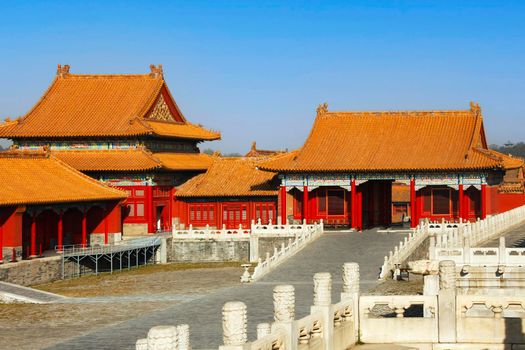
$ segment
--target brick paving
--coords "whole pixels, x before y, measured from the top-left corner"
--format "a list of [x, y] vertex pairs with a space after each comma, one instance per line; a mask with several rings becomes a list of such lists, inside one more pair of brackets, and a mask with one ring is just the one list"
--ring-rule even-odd
[[[276, 284], [291, 283], [296, 287], [296, 317], [300, 318], [308, 314], [312, 299], [313, 286], [312, 279], [315, 272], [331, 272], [334, 280], [333, 293], [333, 300], [338, 302], [342, 284], [341, 268], [344, 262], [359, 262], [361, 269], [361, 289], [367, 290], [376, 285], [379, 268], [382, 263], [384, 255], [403, 239], [405, 235], [396, 233], [382, 234], [375, 231], [368, 231], [363, 233], [327, 233], [269, 274], [259, 282], [247, 285], [237, 285], [219, 290], [209, 294], [197, 296], [191, 300], [114, 325], [93, 331], [83, 336], [66, 340], [47, 349], [133, 349], [136, 340], [145, 337], [150, 328], [157, 325], [174, 325], [184, 323], [190, 324], [191, 343], [194, 349], [217, 349], [222, 339], [221, 308], [226, 301], [244, 301], [248, 305], [249, 338], [254, 340], [256, 325], [261, 322], [272, 322], [272, 289]], [[204, 277], [213, 280], [213, 274], [209, 273]]]

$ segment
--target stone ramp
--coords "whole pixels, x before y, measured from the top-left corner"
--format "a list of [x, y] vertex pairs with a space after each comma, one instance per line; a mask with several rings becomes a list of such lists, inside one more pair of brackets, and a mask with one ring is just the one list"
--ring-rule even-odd
[[[99, 329], [82, 336], [64, 341], [48, 348], [69, 350], [76, 349], [133, 349], [137, 339], [146, 337], [148, 331], [152, 326], [165, 325], [189, 324], [192, 349], [217, 349], [222, 342], [222, 306], [229, 301], [242, 301], [248, 306], [248, 324], [249, 338], [254, 340], [257, 323], [273, 321], [273, 305], [272, 292], [275, 285], [282, 284], [291, 284], [295, 286], [296, 302], [296, 319], [301, 318], [309, 314], [313, 299], [313, 275], [317, 272], [331, 272], [333, 277], [332, 300], [339, 301], [342, 284], [342, 265], [346, 262], [356, 262], [360, 264], [361, 276], [361, 290], [367, 290], [376, 285], [380, 266], [383, 262], [383, 257], [407, 235], [401, 234], [382, 234], [374, 231], [341, 233], [331, 231], [326, 233], [255, 283], [238, 285], [220, 290], [157, 312], [144, 315], [128, 321]], [[213, 278], [212, 274], [202, 278]]]
[[0, 282], [0, 302], [3, 298], [3, 300], [9, 302], [41, 303], [50, 303], [63, 301], [68, 298], [63, 296], [35, 289], [18, 285], [5, 282]]
[[[501, 235], [505, 237], [505, 241], [506, 247], [511, 248], [525, 248], [525, 223], [511, 228]], [[499, 243], [499, 236], [486, 242], [481, 245], [483, 247], [498, 247]]]

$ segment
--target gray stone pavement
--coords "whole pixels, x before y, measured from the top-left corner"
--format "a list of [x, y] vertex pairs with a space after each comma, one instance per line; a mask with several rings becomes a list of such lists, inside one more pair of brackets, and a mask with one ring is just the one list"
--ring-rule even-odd
[[[525, 248], [525, 224], [524, 224], [513, 227], [504, 234], [506, 247], [511, 248]], [[481, 246], [486, 247], [497, 247], [499, 244], [499, 237], [486, 242]]]
[[[185, 323], [190, 325], [191, 342], [193, 349], [217, 349], [222, 341], [221, 307], [228, 301], [242, 301], [248, 305], [248, 319], [249, 339], [255, 339], [256, 324], [263, 322], [271, 322], [273, 317], [272, 289], [276, 284], [293, 284], [296, 289], [296, 317], [300, 318], [308, 314], [313, 296], [313, 274], [317, 272], [330, 272], [334, 281], [333, 290], [333, 301], [338, 301], [342, 283], [342, 263], [347, 262], [358, 262], [360, 266], [362, 290], [366, 290], [376, 285], [378, 273], [384, 257], [406, 235], [397, 233], [382, 234], [375, 231], [367, 231], [362, 233], [327, 233], [311, 244], [256, 283], [225, 288], [167, 308], [162, 311], [144, 315], [134, 319], [91, 332], [83, 336], [67, 340], [48, 349], [133, 349], [136, 340], [145, 337], [150, 328], [157, 325], [175, 325]], [[212, 274], [204, 278], [213, 278]]]

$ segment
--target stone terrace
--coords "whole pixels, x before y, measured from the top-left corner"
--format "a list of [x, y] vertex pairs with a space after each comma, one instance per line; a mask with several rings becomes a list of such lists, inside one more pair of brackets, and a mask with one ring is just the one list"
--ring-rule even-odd
[[[338, 300], [341, 289], [341, 269], [344, 262], [358, 262], [361, 267], [361, 290], [367, 290], [376, 285], [378, 273], [385, 254], [405, 236], [398, 233], [382, 234], [372, 230], [362, 233], [327, 233], [269, 274], [259, 282], [247, 285], [238, 285], [215, 292], [178, 305], [89, 333], [84, 336], [67, 340], [49, 349], [134, 349], [135, 340], [145, 337], [149, 328], [158, 325], [174, 325], [184, 323], [190, 324], [191, 343], [194, 349], [217, 349], [222, 340], [221, 308], [226, 301], [243, 301], [248, 305], [248, 311], [250, 338], [255, 338], [255, 330], [258, 323], [272, 321], [272, 290], [275, 285], [285, 283], [294, 285], [296, 289], [296, 317], [300, 318], [308, 314], [312, 301], [313, 286], [312, 279], [315, 272], [331, 272], [334, 281], [333, 300]], [[214, 279], [213, 275], [209, 274], [205, 278]]]

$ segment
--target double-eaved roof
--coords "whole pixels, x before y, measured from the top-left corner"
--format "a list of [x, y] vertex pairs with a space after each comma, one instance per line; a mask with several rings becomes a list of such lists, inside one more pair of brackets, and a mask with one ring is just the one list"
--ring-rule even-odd
[[121, 200], [126, 198], [126, 193], [103, 184], [79, 172], [48, 153], [42, 152], [0, 152], [0, 183], [0, 206], [43, 204], [112, 200]]
[[276, 196], [278, 187], [277, 174], [257, 169], [258, 161], [247, 158], [229, 158], [213, 157], [213, 163], [205, 173], [196, 176], [184, 183], [176, 192], [176, 196], [181, 198], [202, 197], [249, 197]]
[[172, 138], [190, 139], [199, 141], [220, 139], [221, 134], [190, 123], [186, 120], [173, 99], [164, 80], [161, 66], [151, 66], [151, 73], [139, 75], [86, 75], [69, 73], [69, 66], [59, 66], [56, 78], [36, 105], [23, 117], [0, 125], [0, 137], [16, 139], [25, 138], [73, 138], [96, 137], [126, 137], [148, 135]]
[[420, 111], [352, 112], [329, 112], [326, 104], [320, 106], [317, 111], [317, 116], [309, 136], [302, 148], [293, 152], [272, 158], [259, 165], [261, 169], [282, 172], [354, 172], [377, 171], [448, 171], [492, 169], [523, 166], [523, 162], [512, 160], [497, 152], [488, 150], [481, 112], [479, 105], [472, 103], [470, 110]]

